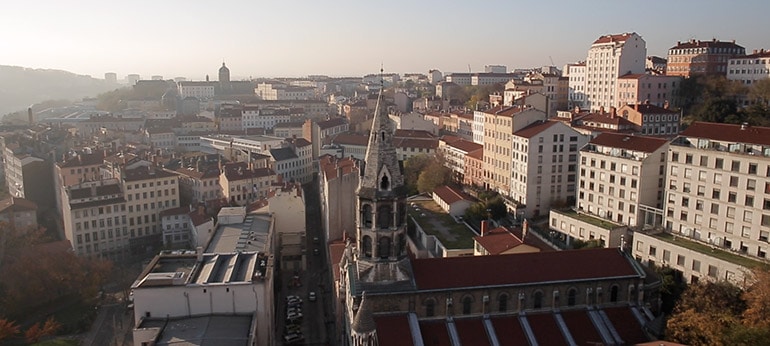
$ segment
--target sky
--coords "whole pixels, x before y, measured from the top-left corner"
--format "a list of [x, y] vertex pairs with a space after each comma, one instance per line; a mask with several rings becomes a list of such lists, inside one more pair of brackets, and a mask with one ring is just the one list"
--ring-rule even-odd
[[0, 65], [58, 69], [103, 78], [105, 72], [116, 72], [120, 80], [130, 73], [140, 74], [144, 80], [156, 75], [202, 80], [208, 73], [214, 81], [223, 61], [227, 63], [233, 80], [261, 77], [301, 77], [309, 75], [358, 76], [378, 72], [381, 66], [389, 73], [426, 73], [430, 69], [452, 72], [483, 71], [485, 65], [507, 65], [509, 70], [556, 64], [560, 69], [565, 63], [584, 60], [591, 43], [603, 34], [636, 32], [646, 40], [648, 55], [665, 56], [669, 47], [692, 38], [703, 40], [734, 40], [748, 50], [770, 47], [766, 17], [770, 10], [770, 0], [742, 0], [738, 2], [703, 0], [600, 1], [596, 0], [564, 1], [448, 1], [418, 0], [360, 1], [180, 0], [81, 0], [76, 2], [56, 0], [5, 0], [0, 13]]

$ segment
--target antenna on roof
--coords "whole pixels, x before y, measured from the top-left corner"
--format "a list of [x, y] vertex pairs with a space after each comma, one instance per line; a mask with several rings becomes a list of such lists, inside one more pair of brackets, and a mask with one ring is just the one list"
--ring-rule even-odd
[[382, 90], [384, 87], [384, 64], [381, 62], [380, 76], [381, 88]]

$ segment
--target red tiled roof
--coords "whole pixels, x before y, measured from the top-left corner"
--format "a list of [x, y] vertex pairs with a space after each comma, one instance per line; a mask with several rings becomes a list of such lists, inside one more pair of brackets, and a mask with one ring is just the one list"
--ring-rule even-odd
[[490, 345], [489, 337], [487, 335], [485, 327], [482, 319], [462, 319], [458, 318], [454, 320], [456, 329], [461, 345]]
[[500, 105], [493, 108], [483, 111], [483, 113], [495, 115], [508, 116], [513, 116], [524, 111], [529, 108], [525, 107], [519, 106], [508, 106]]
[[[500, 345], [528, 345], [529, 342], [525, 333], [521, 326], [518, 316], [506, 316], [502, 317], [491, 318], [491, 321]], [[509, 305], [512, 304], [511, 301], [516, 301], [509, 297]]]
[[433, 193], [437, 195], [443, 201], [450, 205], [454, 203], [462, 200], [473, 201], [473, 197], [470, 196], [461, 191], [447, 185], [443, 185], [438, 187], [434, 189]]
[[331, 128], [337, 126], [341, 126], [347, 124], [347, 119], [345, 118], [339, 117], [341, 118], [334, 118], [327, 120], [323, 121], [319, 121], [317, 124], [320, 129], [326, 129]]
[[606, 308], [602, 309], [610, 320], [613, 326], [618, 333], [622, 340], [626, 342], [626, 344], [633, 344], [647, 342], [648, 340], [639, 322], [635, 317], [629, 307], [617, 307], [615, 308]]
[[[533, 314], [527, 314], [526, 317], [539, 345], [567, 345], [565, 338], [556, 322], [555, 317], [550, 313], [537, 313]], [[544, 295], [543, 299], [547, 301], [550, 298]], [[549, 303], [544, 302], [544, 306]]]
[[368, 146], [368, 136], [356, 134], [338, 134], [331, 142], [335, 144], [346, 145], [351, 145]]
[[302, 147], [311, 145], [311, 143], [305, 139], [303, 138], [286, 138], [285, 141], [289, 143], [293, 143], [298, 147]]
[[679, 112], [654, 105], [648, 104], [641, 104], [639, 105], [626, 105], [622, 107], [618, 111], [620, 114], [622, 109], [633, 109], [637, 111], [642, 114], [678, 114]]
[[132, 169], [124, 171], [125, 175], [124, 180], [128, 182], [129, 181], [135, 181], [152, 179], [165, 178], [173, 176], [177, 176], [173, 173], [165, 170], [158, 167], [152, 166], [142, 166]]
[[190, 207], [188, 206], [182, 206], [178, 207], [164, 210], [159, 213], [161, 217], [177, 215], [182, 215], [186, 214], [190, 212]]
[[505, 227], [499, 227], [488, 231], [484, 236], [475, 236], [474, 240], [487, 250], [491, 255], [498, 255], [505, 251], [523, 244], [523, 241], [517, 237]]
[[700, 122], [695, 122], [680, 133], [680, 136], [699, 138], [738, 143], [748, 143], [762, 145], [770, 145], [770, 127], [748, 126], [716, 123]]
[[618, 126], [624, 125], [633, 126], [634, 124], [630, 121], [622, 117], [617, 115], [613, 116], [610, 112], [606, 113], [589, 113], [581, 117], [579, 120], [583, 125], [587, 122], [592, 122], [599, 123], [610, 124]]
[[537, 121], [518, 131], [513, 134], [517, 136], [525, 138], [530, 138], [544, 131], [552, 126], [556, 125], [559, 122], [555, 121], [544, 121], [540, 120], [542, 121]]
[[451, 146], [467, 153], [468, 153], [472, 152], [476, 150], [483, 149], [483, 145], [470, 141], [464, 139], [460, 139], [450, 143], [448, 142], [447, 142], [449, 146]]
[[620, 34], [615, 34], [605, 35], [600, 37], [596, 40], [592, 44], [597, 44], [615, 42], [623, 42], [627, 40], [633, 33], [624, 33]]
[[[554, 281], [559, 280], [578, 280], [614, 277], [634, 277], [640, 275], [625, 255], [615, 248], [576, 250], [567, 251], [530, 253], [492, 256], [477, 256], [425, 259], [417, 259], [412, 262], [415, 283], [420, 290], [522, 284]], [[539, 268], [536, 272], [530, 268]], [[571, 263], [566, 267], [564, 263]], [[601, 262], [601, 266], [595, 265]]]
[[193, 210], [188, 213], [189, 218], [190, 217], [191, 221], [194, 226], [199, 226], [213, 219], [213, 217], [209, 215], [207, 215], [204, 208], [202, 207], [198, 207], [198, 208]]
[[0, 201], [0, 213], [8, 212], [27, 211], [34, 211], [38, 209], [38, 208], [35, 202], [23, 198], [15, 197], [9, 197]]
[[266, 168], [256, 168], [252, 170], [248, 170], [248, 164], [243, 162], [236, 162], [232, 163], [224, 164], [223, 169], [226, 177], [228, 181], [234, 181], [255, 178], [270, 176], [276, 174], [272, 169]]
[[618, 79], [637, 79], [646, 75], [647, 74], [629, 74], [631, 73], [618, 77]]
[[78, 167], [103, 164], [105, 157], [103, 151], [98, 151], [91, 154], [78, 154], [77, 156], [57, 164], [62, 168]]
[[394, 138], [393, 145], [397, 148], [413, 148], [436, 149], [438, 146], [438, 139], [428, 140], [424, 139], [410, 138]]
[[420, 321], [419, 324], [423, 340], [423, 345], [452, 345], [446, 325], [444, 320], [440, 320], [436, 321]]
[[416, 130], [396, 129], [393, 138], [403, 138], [420, 139], [431, 140], [436, 138], [434, 135], [427, 131], [423, 130]]
[[356, 170], [356, 164], [354, 159], [347, 157], [340, 159], [330, 155], [323, 155], [319, 160], [319, 164], [323, 173], [327, 180], [329, 180], [337, 178], [337, 169], [338, 167], [342, 169], [342, 174], [345, 175], [350, 173]]
[[411, 330], [409, 324], [407, 314], [395, 314], [393, 315], [375, 315], [374, 318], [376, 325], [378, 341], [379, 345], [409, 345], [413, 344]]
[[745, 59], [766, 58], [770, 57], [770, 50], [763, 50], [744, 56], [738, 56], [734, 58], [737, 59], [741, 59], [741, 58]]
[[479, 149], [472, 152], [469, 152], [467, 156], [468, 157], [479, 160], [483, 160], [483, 147]]
[[332, 264], [332, 269], [335, 281], [336, 282], [340, 281], [340, 275], [339, 266], [345, 251], [345, 243], [341, 241], [335, 241], [329, 244], [329, 250], [330, 260]]
[[440, 137], [440, 140], [448, 144], [450, 144], [457, 141], [462, 140], [462, 138], [458, 136], [450, 135], [444, 135]]
[[669, 142], [665, 139], [653, 137], [629, 135], [605, 132], [600, 134], [595, 138], [589, 142], [591, 144], [621, 149], [651, 153], [655, 151], [667, 143]]
[[602, 337], [598, 332], [592, 322], [586, 310], [562, 310], [561, 313], [562, 317], [574, 340], [579, 345], [598, 345], [603, 343]]

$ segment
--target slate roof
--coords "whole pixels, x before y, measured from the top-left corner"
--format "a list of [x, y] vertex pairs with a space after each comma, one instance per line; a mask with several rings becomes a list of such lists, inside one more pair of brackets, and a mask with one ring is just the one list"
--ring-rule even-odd
[[544, 121], [540, 120], [533, 123], [518, 131], [513, 134], [523, 138], [530, 138], [540, 133], [557, 124], [557, 121]]
[[284, 148], [278, 148], [270, 149], [270, 153], [272, 157], [273, 157], [275, 161], [283, 161], [292, 159], [296, 159], [298, 157], [294, 151], [290, 148], [286, 147]]

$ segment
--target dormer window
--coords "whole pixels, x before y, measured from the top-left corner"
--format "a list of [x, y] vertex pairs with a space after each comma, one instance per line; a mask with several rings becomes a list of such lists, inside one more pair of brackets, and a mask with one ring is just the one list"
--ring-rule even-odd
[[380, 182], [380, 189], [383, 190], [388, 190], [390, 185], [388, 177], [385, 175], [383, 175]]

